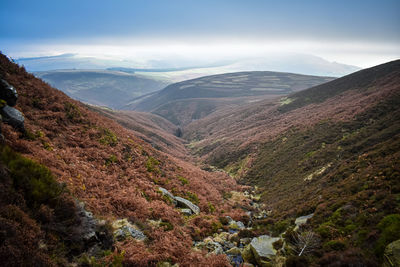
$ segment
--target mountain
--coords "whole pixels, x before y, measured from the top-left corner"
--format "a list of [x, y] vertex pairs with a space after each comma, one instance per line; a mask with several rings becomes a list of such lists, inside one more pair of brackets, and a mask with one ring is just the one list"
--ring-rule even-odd
[[194, 120], [200, 119], [204, 117], [218, 109], [230, 106], [236, 106], [241, 104], [250, 103], [279, 95], [284, 95], [332, 80], [333, 78], [274, 72], [244, 72], [232, 73], [208, 76], [172, 84], [160, 91], [137, 98], [127, 105], [127, 108], [142, 111], [149, 111], [163, 117], [180, 126], [186, 125]]
[[400, 144], [400, 59], [371, 68], [274, 100], [264, 100], [241, 107], [217, 111], [202, 119], [192, 122], [183, 129], [183, 137], [190, 142], [188, 146], [197, 157], [201, 158], [203, 163], [225, 170], [242, 183], [257, 186], [262, 201], [270, 212], [266, 220], [257, 222], [258, 228], [278, 234], [286, 231], [286, 242], [296, 242], [292, 231], [296, 217], [306, 215], [312, 218], [304, 230], [313, 233], [318, 244], [308, 258], [292, 257], [294, 262], [324, 266], [349, 266], [356, 264], [363, 266], [376, 266], [390, 256], [384, 253], [386, 245], [400, 238], [400, 204], [399, 200]]
[[[230, 266], [226, 255], [210, 255], [205, 258], [205, 251], [192, 249], [193, 240], [200, 240], [215, 233], [222, 226], [218, 219], [223, 214], [238, 219], [246, 215], [243, 210], [234, 209], [237, 201], [223, 197], [228, 191], [242, 191], [241, 187], [223, 172], [206, 172], [190, 163], [155, 149], [134, 132], [124, 128], [112, 120], [88, 109], [85, 105], [73, 99], [27, 72], [21, 67], [9, 61], [6, 56], [0, 54], [0, 78], [17, 90], [19, 96], [16, 107], [25, 116], [24, 129], [14, 129], [11, 125], [2, 123], [1, 131], [4, 141], [0, 145], [0, 226], [1, 232], [0, 255], [3, 265], [12, 266], [30, 265], [35, 266], [64, 266], [72, 264], [82, 266], [94, 265], [129, 266], [153, 266], [167, 262], [178, 263], [183, 266], [195, 265]], [[1, 111], [4, 116], [4, 108], [10, 109], [2, 98]], [[160, 120], [157, 124], [168, 130], [170, 126]], [[176, 205], [187, 205], [188, 209], [181, 211]], [[164, 196], [165, 189], [172, 193]]]
[[126, 105], [130, 99], [152, 92], [159, 90], [165, 87], [170, 82], [160, 79], [154, 79], [150, 77], [136, 74], [117, 71], [105, 70], [56, 70], [52, 71], [36, 72], [35, 75], [47, 82], [51, 85], [61, 90], [71, 97], [78, 100], [91, 104], [105, 106], [116, 109], [120, 109]]

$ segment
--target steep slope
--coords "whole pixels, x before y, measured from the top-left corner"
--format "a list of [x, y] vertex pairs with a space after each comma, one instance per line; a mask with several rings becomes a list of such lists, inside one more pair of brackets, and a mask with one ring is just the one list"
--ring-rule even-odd
[[255, 72], [241, 72], [207, 76], [170, 85], [161, 91], [134, 99], [127, 107], [135, 110], [146, 111], [150, 111], [163, 117], [178, 125], [186, 125], [192, 121], [204, 117], [217, 109], [227, 106], [242, 104], [273, 97], [277, 95], [284, 95], [332, 80], [333, 78], [273, 72]]
[[151, 113], [131, 111], [124, 111], [112, 110], [95, 106], [89, 106], [90, 109], [100, 113], [105, 116], [110, 118], [122, 125], [122, 126], [135, 132], [135, 135], [159, 150], [180, 158], [187, 158], [189, 154], [184, 144], [184, 140], [179, 138], [181, 129], [169, 121], [157, 115]]
[[[234, 202], [222, 198], [223, 192], [238, 189], [233, 180], [221, 172], [207, 173], [190, 164], [158, 151], [136, 136], [134, 132], [125, 129], [111, 120], [87, 109], [83, 104], [71, 99], [63, 93], [51, 87], [8, 60], [5, 56], [0, 55], [0, 77], [6, 80], [17, 89], [19, 96], [17, 107], [25, 116], [26, 133], [22, 135], [6, 124], [2, 129], [7, 145], [12, 149], [48, 168], [56, 180], [65, 186], [73, 197], [85, 203], [88, 210], [94, 213], [95, 217], [105, 219], [107, 225], [116, 219], [126, 218], [147, 236], [146, 240], [127, 239], [114, 245], [115, 250], [114, 259], [122, 260], [126, 264], [136, 266], [153, 266], [162, 261], [178, 263], [182, 266], [211, 264], [217, 266], [226, 266], [228, 262], [224, 256], [210, 256], [205, 259], [204, 252], [191, 250], [193, 238], [202, 238], [216, 230], [215, 226], [221, 213], [231, 214]], [[186, 217], [166, 198], [159, 191], [159, 186], [163, 186], [178, 196], [190, 199], [200, 207], [200, 214]], [[42, 247], [45, 254], [51, 242], [38, 237], [32, 239], [32, 247]], [[11, 253], [5, 242], [1, 244], [1, 250]], [[40, 227], [40, 222], [30, 224]], [[236, 216], [240, 216], [241, 212], [235, 211]], [[63, 260], [74, 261], [71, 257]], [[113, 260], [111, 256], [103, 260]], [[58, 264], [50, 257], [53, 264]], [[38, 220], [37, 216], [30, 219]]]
[[84, 102], [96, 105], [106, 106], [112, 108], [119, 109], [125, 106], [130, 99], [155, 91], [160, 90], [168, 85], [168, 81], [161, 79], [153, 79], [147, 76], [117, 71], [105, 70], [72, 70], [59, 70], [40, 72], [34, 74], [47, 82], [52, 86], [61, 90], [71, 97]]
[[[400, 238], [398, 231], [400, 227], [399, 179], [400, 153], [400, 60], [364, 70], [313, 88], [293, 94], [278, 101], [264, 101], [245, 107], [221, 111], [187, 126], [184, 131], [184, 137], [192, 142], [190, 146], [195, 154], [203, 158], [203, 162], [225, 169], [244, 183], [258, 186], [261, 198], [270, 211], [270, 219], [258, 222], [259, 227], [273, 232], [277, 225], [281, 226], [280, 232], [290, 228], [297, 216], [314, 213], [308, 231], [315, 231], [321, 240], [320, 246], [310, 253], [306, 261], [323, 266], [349, 266], [356, 263], [366, 266], [374, 266], [383, 261], [383, 252], [387, 244]], [[287, 234], [287, 242], [292, 242]]]

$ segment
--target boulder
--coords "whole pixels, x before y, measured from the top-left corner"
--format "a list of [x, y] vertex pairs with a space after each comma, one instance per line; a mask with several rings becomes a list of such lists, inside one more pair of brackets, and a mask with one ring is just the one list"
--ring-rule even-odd
[[306, 224], [308, 220], [309, 219], [313, 217], [313, 213], [308, 215], [298, 217], [297, 219], [296, 217], [295, 224], [296, 226], [294, 230], [296, 231], [300, 226]]
[[12, 107], [15, 106], [18, 98], [18, 95], [16, 89], [5, 81], [6, 80], [1, 79], [0, 82], [0, 99], [2, 99], [6, 101], [8, 105]]
[[229, 229], [239, 230], [244, 229], [245, 229], [245, 225], [240, 221], [236, 221], [232, 220], [229, 224]]
[[175, 196], [166, 189], [162, 187], [159, 187], [159, 191], [164, 195], [162, 196], [165, 196], [170, 199], [172, 203], [176, 206], [177, 204], [177, 200], [176, 202]]
[[382, 266], [385, 267], [389, 267], [400, 266], [400, 239], [398, 240], [393, 242], [388, 245], [387, 246], [384, 252], [384, 262]]
[[219, 243], [212, 241], [210, 242], [206, 242], [206, 247], [210, 253], [218, 255], [221, 254], [223, 254], [223, 250], [221, 245]]
[[256, 261], [252, 251], [250, 247], [250, 245], [248, 245], [242, 250], [241, 254], [244, 261], [248, 263], [256, 264]]
[[179, 197], [175, 197], [176, 202], [177, 200], [177, 205], [182, 207], [191, 209], [194, 212], [192, 213], [199, 214], [200, 212], [200, 208], [196, 205], [194, 204], [190, 201], [186, 199]]
[[268, 266], [273, 258], [276, 254], [276, 250], [273, 247], [273, 243], [281, 238], [277, 238], [271, 237], [267, 235], [263, 235], [258, 237], [253, 238], [249, 246], [252, 252], [257, 263], [261, 266]]
[[1, 113], [3, 121], [9, 124], [15, 128], [21, 131], [24, 131], [24, 117], [22, 113], [16, 109], [6, 105], [1, 109]]

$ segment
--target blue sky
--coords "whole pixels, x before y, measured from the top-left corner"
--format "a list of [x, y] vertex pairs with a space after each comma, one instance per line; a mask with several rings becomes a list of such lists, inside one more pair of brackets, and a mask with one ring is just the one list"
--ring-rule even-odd
[[[15, 57], [40, 55], [73, 52], [100, 51], [106, 47], [117, 50], [121, 46], [151, 46], [153, 51], [164, 53], [162, 48], [172, 44], [185, 46], [188, 54], [194, 52], [189, 48], [200, 44], [206, 51], [214, 51], [212, 46], [231, 45], [245, 49], [258, 48], [278, 46], [289, 47], [302, 46], [301, 52], [319, 55], [332, 60], [352, 62], [348, 57], [354, 51], [358, 53], [354, 58], [354, 65], [368, 64], [367, 60], [363, 64], [361, 52], [372, 61], [381, 61], [399, 56], [400, 34], [400, 1], [396, 0], [314, 0], [294, 1], [282, 0], [278, 1], [260, 0], [203, 0], [199, 1], [167, 0], [145, 0], [141, 1], [117, 0], [110, 1], [92, 0], [62, 0], [42, 1], [0, 0], [0, 50]], [[237, 50], [231, 48], [232, 54]], [[261, 44], [254, 48], [255, 43]]]

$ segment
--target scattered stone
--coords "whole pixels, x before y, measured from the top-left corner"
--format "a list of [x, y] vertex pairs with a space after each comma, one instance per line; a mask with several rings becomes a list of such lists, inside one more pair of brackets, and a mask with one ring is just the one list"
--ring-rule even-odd
[[245, 225], [240, 221], [236, 221], [232, 220], [229, 224], [229, 229], [238, 230], [245, 229]]
[[190, 201], [186, 199], [179, 197], [175, 197], [176, 201], [177, 201], [177, 205], [182, 207], [191, 209], [194, 212], [192, 213], [199, 214], [200, 212], [200, 208], [196, 205], [194, 204]]
[[273, 247], [273, 243], [281, 238], [274, 238], [267, 235], [263, 235], [258, 237], [253, 238], [250, 244], [250, 247], [256, 261], [260, 266], [267, 266], [276, 254], [276, 250]]
[[119, 241], [125, 240], [126, 238], [131, 237], [138, 240], [142, 240], [141, 241], [146, 239], [146, 237], [143, 232], [138, 229], [133, 225], [125, 218], [126, 219], [123, 219], [117, 220], [112, 223], [112, 228], [116, 229], [113, 234], [115, 238]]
[[393, 242], [386, 246], [384, 253], [384, 262], [382, 266], [385, 267], [387, 267], [400, 266], [400, 239], [398, 240]]

